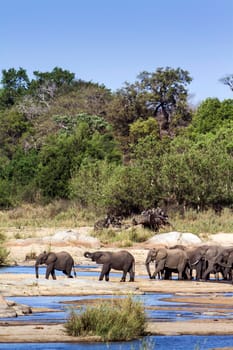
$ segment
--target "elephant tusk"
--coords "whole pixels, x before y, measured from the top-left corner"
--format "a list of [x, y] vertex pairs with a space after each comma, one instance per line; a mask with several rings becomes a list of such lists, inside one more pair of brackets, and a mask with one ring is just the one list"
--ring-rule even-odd
[[193, 263], [189, 263], [192, 265], [196, 265], [200, 260], [197, 260]]

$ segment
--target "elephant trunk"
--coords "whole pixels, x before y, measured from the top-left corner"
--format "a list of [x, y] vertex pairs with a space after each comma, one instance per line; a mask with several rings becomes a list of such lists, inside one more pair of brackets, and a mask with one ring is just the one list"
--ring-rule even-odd
[[147, 272], [149, 276], [150, 279], [151, 277], [151, 273], [150, 268], [149, 264], [150, 266], [151, 258], [149, 257], [147, 257], [146, 262], [146, 266]]
[[35, 270], [36, 278], [39, 278], [39, 266], [37, 263], [35, 266]]
[[89, 258], [91, 258], [92, 254], [89, 252], [85, 252], [84, 255], [84, 257]]

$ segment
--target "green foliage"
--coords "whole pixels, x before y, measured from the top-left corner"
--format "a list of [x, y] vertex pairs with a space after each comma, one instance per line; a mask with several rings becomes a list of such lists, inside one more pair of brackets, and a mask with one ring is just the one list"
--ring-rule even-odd
[[66, 137], [65, 135], [61, 135], [58, 137], [50, 137], [47, 142], [42, 148], [39, 154], [39, 161], [37, 179], [38, 185], [42, 192], [43, 196], [50, 198], [68, 198], [68, 181], [71, 177], [72, 168], [73, 166], [72, 162], [75, 155], [77, 151], [75, 146], [75, 141], [73, 137]]
[[[68, 86], [69, 86], [73, 83], [75, 76], [75, 74], [61, 68], [57, 67], [56, 67], [50, 72], [44, 72], [34, 71], [33, 73], [35, 77], [36, 78], [32, 80], [30, 84], [30, 92], [36, 94], [38, 93], [41, 87], [51, 87], [53, 86], [55, 91], [62, 88], [63, 89]], [[49, 94], [49, 90], [47, 90], [47, 97]]]
[[12, 191], [12, 186], [11, 182], [5, 179], [1, 179], [0, 177], [0, 208], [7, 208], [11, 207], [14, 203]]
[[[3, 70], [2, 75], [0, 96], [0, 207], [6, 208], [27, 202], [48, 202], [55, 199], [73, 199], [80, 207], [93, 210], [94, 214], [106, 212], [127, 215], [171, 201], [195, 208], [205, 208], [218, 204], [231, 207], [233, 202], [232, 175], [233, 143], [232, 139], [233, 119], [233, 100], [229, 99], [221, 102], [216, 98], [208, 98], [194, 111], [192, 121], [190, 109], [187, 103], [187, 86], [192, 80], [188, 72], [180, 68], [159, 68], [152, 72], [142, 72], [133, 84], [126, 83], [123, 88], [113, 93], [103, 85], [75, 79], [74, 73], [56, 67], [50, 72], [34, 71], [34, 78], [30, 81], [24, 68]], [[224, 83], [231, 83], [231, 75]]]
[[20, 67], [18, 70], [11, 68], [7, 70], [3, 69], [2, 72], [2, 76], [1, 83], [3, 87], [3, 89], [0, 95], [0, 109], [3, 109], [8, 108], [15, 104], [17, 100], [27, 92], [30, 82], [25, 69], [24, 69]]
[[22, 114], [13, 109], [9, 109], [2, 112], [0, 112], [0, 142], [1, 152], [11, 158], [16, 150], [19, 143], [24, 134], [30, 130], [30, 125], [28, 121], [24, 117]]
[[65, 133], [72, 133], [77, 126], [81, 123], [86, 123], [92, 133], [96, 131], [101, 132], [105, 132], [110, 129], [110, 125], [103, 118], [96, 115], [90, 115], [83, 113], [73, 116], [68, 115], [62, 116], [55, 116], [54, 119], [57, 124], [61, 127], [61, 131]]
[[4, 234], [0, 232], [0, 265], [2, 265], [6, 264], [7, 260], [7, 256], [8, 257], [10, 253], [6, 248], [2, 246], [5, 239], [5, 238]]
[[171, 149], [169, 153], [164, 155], [161, 170], [161, 186], [165, 192], [164, 196], [168, 198], [173, 195], [180, 204], [183, 203], [197, 207], [204, 208], [214, 203], [228, 204], [232, 202], [233, 196], [232, 177], [233, 165], [232, 152], [229, 153], [226, 144], [232, 144], [230, 132], [227, 139], [219, 138], [219, 134], [215, 135], [211, 134], [204, 136], [200, 135], [194, 142], [190, 140], [181, 138], [176, 138], [171, 145]]
[[124, 215], [128, 215], [133, 212], [137, 212], [150, 205], [152, 200], [151, 197], [150, 186], [150, 179], [147, 174], [143, 174], [143, 168], [131, 166], [119, 166], [114, 169], [111, 176], [103, 189], [103, 192], [105, 207], [108, 211], [112, 213]]
[[231, 120], [233, 120], [233, 100], [225, 100], [221, 103], [217, 98], [209, 98], [204, 101], [201, 104], [194, 115], [192, 125], [193, 131], [196, 133], [202, 133], [204, 134], [210, 132], [215, 132], [218, 128], [227, 123]]
[[66, 330], [69, 335], [76, 336], [96, 335], [100, 337], [102, 341], [125, 341], [137, 338], [145, 334], [145, 312], [142, 303], [135, 300], [130, 296], [123, 299], [113, 300], [109, 302], [105, 301], [98, 303], [98, 305], [94, 307], [88, 307], [79, 314], [75, 313], [75, 311], [71, 311], [69, 318], [65, 326]]
[[98, 238], [103, 244], [115, 243], [118, 247], [127, 247], [131, 246], [135, 243], [141, 243], [147, 241], [154, 233], [149, 230], [137, 227], [130, 227], [132, 228], [126, 230], [122, 229], [121, 230], [109, 229], [105, 229], [97, 231], [94, 232], [94, 236]]
[[[84, 199], [82, 193], [85, 193], [86, 189], [88, 174], [100, 171], [95, 169], [95, 163], [101, 160], [105, 160], [109, 162], [119, 162], [121, 159], [121, 155], [113, 138], [110, 132], [102, 134], [90, 128], [86, 122], [81, 121], [72, 134], [60, 134], [56, 137], [49, 138], [39, 154], [40, 160], [38, 171], [38, 182], [44, 196], [50, 198], [67, 198], [70, 196], [74, 199], [76, 191], [75, 188], [84, 181], [85, 188], [84, 192], [78, 190], [77, 196], [83, 203], [83, 199], [90, 204], [90, 198]], [[71, 194], [69, 194], [69, 182], [73, 177], [72, 186]], [[89, 182], [90, 188], [94, 189], [96, 185]], [[92, 180], [96, 183], [96, 177]]]
[[149, 135], [151, 136], [151, 138], [158, 140], [160, 135], [159, 134], [159, 128], [157, 120], [154, 118], [150, 117], [146, 120], [139, 119], [130, 125], [130, 138], [135, 144], [139, 139], [144, 138]]
[[109, 163], [104, 160], [96, 161], [95, 162], [91, 161], [83, 163], [80, 167], [78, 172], [73, 176], [70, 182], [70, 198], [75, 200], [77, 202], [83, 207], [87, 207], [95, 211], [101, 211], [105, 209], [104, 189], [105, 185], [108, 181], [116, 165], [113, 163]]
[[142, 72], [137, 76], [139, 80], [138, 85], [141, 90], [141, 98], [155, 116], [160, 112], [163, 115], [166, 126], [164, 126], [169, 128], [172, 118], [173, 114], [177, 111], [181, 112], [182, 110], [186, 115], [187, 95], [187, 91], [186, 87], [192, 80], [189, 74], [189, 72], [182, 69], [181, 68], [173, 69], [169, 67], [164, 68], [160, 67], [156, 71], [151, 73], [146, 71]]

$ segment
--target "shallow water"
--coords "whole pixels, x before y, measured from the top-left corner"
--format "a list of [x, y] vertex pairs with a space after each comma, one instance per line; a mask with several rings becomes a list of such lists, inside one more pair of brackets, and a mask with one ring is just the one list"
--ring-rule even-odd
[[36, 350], [72, 350], [76, 349], [81, 350], [129, 350], [137, 350], [142, 349], [143, 343], [147, 344], [147, 348], [151, 350], [203, 350], [212, 349], [216, 347], [226, 347], [233, 346], [233, 335], [211, 336], [195, 336], [183, 335], [181, 336], [151, 336], [146, 339], [142, 340], [137, 340], [128, 342], [104, 343], [31, 343], [17, 343], [0, 344], [0, 350], [27, 350], [31, 349]]
[[[63, 322], [67, 319], [72, 302], [77, 305], [79, 300], [82, 301], [82, 307], [85, 307], [85, 300], [92, 299], [116, 298], [116, 296], [109, 295], [89, 295], [87, 296], [44, 296], [22, 297], [9, 297], [6, 299], [13, 300], [18, 303], [28, 305], [32, 307], [40, 307], [53, 309], [55, 312], [40, 312], [14, 318], [0, 318], [0, 321], [7, 320], [8, 322], [13, 321], [49, 322]], [[147, 316], [150, 320], [156, 319], [156, 321], [177, 321], [208, 318], [216, 318], [216, 315], [206, 315], [197, 311], [191, 306], [184, 309], [175, 310], [175, 307], [181, 307], [188, 304], [169, 301], [173, 294], [151, 293], [147, 294], [134, 296], [144, 303]], [[168, 349], [173, 350], [203, 350], [210, 349], [216, 347], [222, 347], [233, 346], [233, 336], [229, 335], [215, 336], [193, 336], [186, 335], [182, 336], [151, 336], [147, 338], [148, 349], [163, 350]], [[107, 344], [99, 343], [41, 343], [26, 343], [10, 344], [0, 343], [0, 349], [17, 350], [27, 350], [31, 349], [40, 350], [65, 349], [63, 350], [84, 349], [103, 350], [107, 349], [132, 350], [138, 350], [143, 348], [141, 339], [130, 342], [120, 342]], [[0, 268], [0, 273], [9, 273], [34, 274], [34, 266], [17, 266], [15, 267], [8, 267]], [[89, 271], [89, 269], [97, 269], [97, 265], [92, 266], [87, 265], [85, 266], [77, 266], [79, 276], [91, 275], [98, 276], [99, 271]], [[45, 273], [45, 267], [41, 266], [40, 271], [41, 275]], [[228, 313], [227, 317], [233, 319], [233, 313]], [[218, 314], [217, 318], [223, 318], [227, 316]], [[154, 307], [160, 307], [160, 310], [150, 310]], [[232, 297], [233, 293], [226, 293], [226, 296]], [[58, 271], [58, 275], [63, 273]], [[117, 296], [119, 298], [125, 296]]]
[[[19, 316], [16, 318], [0, 318], [0, 320], [15, 321], [28, 321], [39, 322], [42, 320], [48, 323], [57, 322], [63, 322], [67, 320], [70, 308], [73, 306], [81, 306], [77, 309], [77, 313], [86, 306], [85, 301], [96, 299], [101, 299], [122, 298], [125, 296], [99, 295], [94, 295], [82, 296], [76, 295], [78, 296], [38, 296], [8, 297], [7, 299], [12, 300], [20, 304], [25, 304], [34, 308], [46, 308], [53, 309], [53, 312], [34, 312], [31, 314], [23, 316]], [[216, 314], [213, 308], [211, 312], [205, 313], [198, 311], [191, 306], [189, 308], [186, 303], [173, 302], [168, 299], [173, 296], [172, 294], [154, 293], [146, 293], [143, 295], [136, 295], [134, 298], [143, 302], [146, 312], [148, 318], [152, 321], [156, 319], [156, 321], [181, 321], [199, 319], [211, 319], [216, 318]], [[217, 313], [217, 317], [220, 319], [226, 317], [225, 313]], [[233, 319], [233, 312], [228, 312], [227, 317]], [[152, 307], [160, 307], [160, 310], [153, 310]], [[183, 304], [187, 306], [183, 310], [182, 308]], [[180, 306], [179, 310], [176, 309]]]

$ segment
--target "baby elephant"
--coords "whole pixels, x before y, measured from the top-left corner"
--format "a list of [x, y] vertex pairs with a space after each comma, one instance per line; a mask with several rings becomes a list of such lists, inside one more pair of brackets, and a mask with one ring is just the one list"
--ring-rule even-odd
[[56, 253], [50, 252], [46, 253], [45, 251], [39, 255], [36, 260], [35, 266], [36, 278], [39, 278], [38, 269], [39, 269], [39, 265], [45, 264], [47, 265], [45, 278], [48, 279], [50, 274], [54, 280], [56, 279], [55, 270], [57, 270], [61, 271], [66, 275], [71, 278], [74, 278], [71, 274], [72, 267], [74, 271], [74, 276], [76, 276], [76, 273], [74, 267], [74, 261], [72, 257], [69, 253], [64, 251]]
[[123, 272], [122, 279], [121, 277], [121, 282], [125, 282], [127, 273], [128, 272], [130, 276], [130, 282], [133, 282], [135, 277], [135, 260], [132, 254], [131, 254], [127, 251], [112, 252], [104, 251], [97, 251], [92, 253], [88, 252], [85, 252], [84, 255], [86, 258], [90, 258], [91, 260], [96, 262], [98, 264], [103, 264], [102, 270], [99, 277], [99, 280], [103, 280], [104, 276], [106, 281], [109, 281], [109, 275], [110, 271], [112, 268], [116, 270], [122, 270]]

